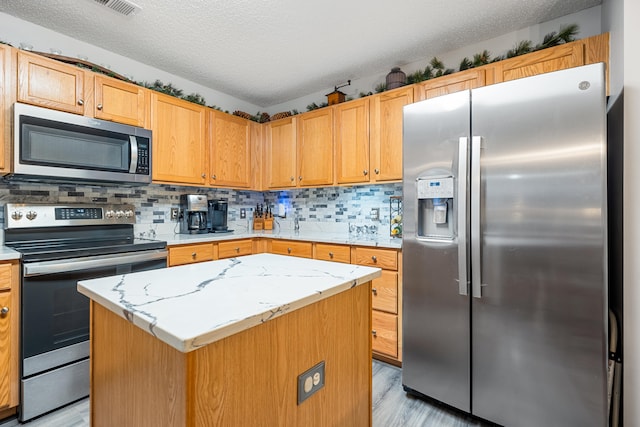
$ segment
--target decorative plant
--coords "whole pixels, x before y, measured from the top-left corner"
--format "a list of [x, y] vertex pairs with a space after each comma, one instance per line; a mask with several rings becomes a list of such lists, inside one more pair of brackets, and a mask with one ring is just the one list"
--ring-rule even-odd
[[376, 93], [380, 93], [385, 91], [386, 89], [386, 83], [379, 83], [374, 89]]
[[512, 49], [508, 50], [506, 54], [506, 58], [510, 58], [518, 56], [529, 53], [533, 51], [532, 42], [529, 40], [522, 40], [515, 45]]
[[182, 97], [184, 100], [195, 103], [201, 105], [206, 106], [206, 102], [204, 98], [199, 94], [195, 93], [192, 93], [192, 94]]

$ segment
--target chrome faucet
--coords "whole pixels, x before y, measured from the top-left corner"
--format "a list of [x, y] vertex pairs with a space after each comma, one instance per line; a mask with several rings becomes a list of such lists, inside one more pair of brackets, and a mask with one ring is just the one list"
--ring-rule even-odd
[[299, 218], [298, 214], [295, 214], [294, 217], [294, 231], [298, 231], [300, 230], [299, 219]]

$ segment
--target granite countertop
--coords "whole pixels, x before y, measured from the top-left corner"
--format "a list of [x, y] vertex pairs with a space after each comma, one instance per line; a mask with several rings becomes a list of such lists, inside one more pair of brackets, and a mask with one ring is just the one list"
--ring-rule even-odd
[[381, 275], [380, 269], [361, 266], [270, 254], [258, 254], [240, 257], [127, 274], [78, 282], [78, 291], [120, 316], [182, 352], [188, 352], [260, 324], [269, 320], [367, 282]]
[[356, 236], [347, 233], [312, 231], [302, 231], [296, 232], [292, 230], [275, 231], [267, 230], [260, 231], [256, 230], [251, 232], [241, 231], [235, 231], [230, 233], [188, 234], [159, 234], [155, 236], [155, 239], [167, 241], [167, 245], [173, 245], [219, 241], [247, 238], [268, 238], [316, 242], [379, 247], [386, 248], [401, 249], [402, 245], [402, 238], [393, 238], [386, 235]]

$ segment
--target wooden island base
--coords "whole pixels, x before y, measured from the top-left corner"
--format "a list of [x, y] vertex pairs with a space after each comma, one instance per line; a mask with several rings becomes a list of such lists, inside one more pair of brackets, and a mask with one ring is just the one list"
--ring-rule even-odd
[[[113, 426], [231, 426], [235, 427], [246, 426], [371, 426], [371, 296], [370, 283], [361, 285], [276, 318], [188, 353], [182, 353], [92, 301], [91, 348], [91, 422], [92, 427]], [[325, 386], [297, 406], [297, 376], [321, 361], [325, 361]]]

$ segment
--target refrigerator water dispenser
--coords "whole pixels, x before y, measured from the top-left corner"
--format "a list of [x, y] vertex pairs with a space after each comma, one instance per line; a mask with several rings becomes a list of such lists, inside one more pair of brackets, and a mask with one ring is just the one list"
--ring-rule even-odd
[[417, 183], [418, 213], [418, 223], [417, 231], [419, 237], [427, 238], [452, 240], [455, 235], [453, 216], [453, 206], [454, 188], [453, 178], [452, 176], [437, 178], [418, 178]]

